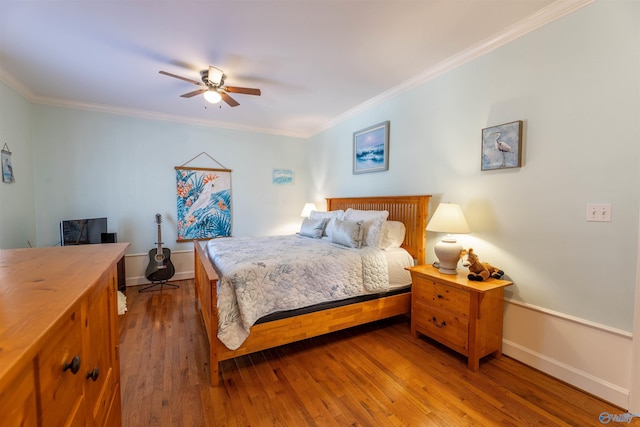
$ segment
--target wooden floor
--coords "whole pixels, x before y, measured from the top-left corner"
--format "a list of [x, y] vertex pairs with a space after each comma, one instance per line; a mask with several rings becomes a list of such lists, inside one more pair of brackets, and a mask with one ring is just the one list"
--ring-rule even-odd
[[[467, 370], [465, 358], [425, 338], [413, 339], [406, 318], [380, 322], [223, 362], [221, 366], [222, 384], [212, 389], [208, 384], [208, 356], [204, 329], [195, 308], [193, 280], [178, 282], [181, 288], [141, 293], [134, 286], [127, 289], [128, 313], [120, 318], [123, 426], [432, 426], [491, 425], [511, 426], [544, 425], [602, 426], [599, 417], [602, 412], [620, 415], [623, 411], [508, 358], [483, 360], [479, 372]], [[631, 425], [640, 425], [640, 418], [634, 418]], [[608, 425], [623, 425], [611, 421]]]

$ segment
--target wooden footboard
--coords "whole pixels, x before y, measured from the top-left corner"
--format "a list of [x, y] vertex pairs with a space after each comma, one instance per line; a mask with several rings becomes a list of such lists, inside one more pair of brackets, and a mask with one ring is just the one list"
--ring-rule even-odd
[[218, 277], [204, 250], [199, 241], [194, 241], [194, 259], [195, 263], [194, 270], [196, 304], [201, 313], [209, 344], [209, 360], [211, 381], [211, 385], [214, 386], [218, 384], [218, 354], [217, 350], [218, 344], [217, 334], [218, 328], [217, 301], [217, 287]]
[[[238, 350], [230, 350], [217, 338], [218, 324], [217, 301], [217, 289], [218, 275], [200, 243], [195, 240], [194, 247], [196, 304], [201, 313], [209, 344], [210, 381], [213, 387], [219, 384], [219, 362], [225, 360], [355, 326], [395, 316], [410, 313], [411, 292], [301, 315], [289, 318], [254, 325], [248, 338]], [[389, 210], [391, 219], [404, 222], [407, 229], [407, 235], [403, 245], [420, 263], [424, 263], [425, 245], [425, 232], [429, 196], [399, 196], [393, 197], [327, 199], [329, 209], [345, 209], [349, 207], [356, 209], [382, 209]]]

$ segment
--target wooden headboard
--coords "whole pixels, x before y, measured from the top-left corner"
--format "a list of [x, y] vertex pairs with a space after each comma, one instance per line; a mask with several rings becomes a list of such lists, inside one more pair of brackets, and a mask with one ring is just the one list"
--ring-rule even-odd
[[406, 228], [406, 233], [404, 242], [402, 246], [407, 251], [417, 260], [418, 264], [424, 264], [426, 259], [426, 229], [428, 213], [428, 206], [431, 195], [423, 195], [421, 196], [404, 196], [370, 197], [327, 198], [327, 211], [344, 209], [345, 210], [349, 208], [361, 210], [385, 210], [389, 212], [388, 220], [399, 221], [404, 223]]

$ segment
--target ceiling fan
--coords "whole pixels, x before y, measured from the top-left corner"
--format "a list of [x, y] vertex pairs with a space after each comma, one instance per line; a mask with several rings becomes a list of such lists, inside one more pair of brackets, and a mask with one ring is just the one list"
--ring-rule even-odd
[[229, 86], [224, 86], [224, 81], [226, 77], [222, 70], [212, 66], [208, 68], [200, 72], [202, 82], [180, 76], [164, 71], [159, 71], [159, 73], [168, 76], [192, 83], [198, 86], [202, 86], [202, 88], [182, 95], [180, 97], [189, 98], [203, 93], [205, 98], [209, 103], [216, 103], [223, 99], [230, 107], [235, 107], [240, 104], [227, 93], [234, 93], [261, 96], [260, 89]]

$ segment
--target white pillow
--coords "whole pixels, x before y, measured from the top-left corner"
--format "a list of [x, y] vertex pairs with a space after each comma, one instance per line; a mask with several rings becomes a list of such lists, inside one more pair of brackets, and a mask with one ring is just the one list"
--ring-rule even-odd
[[325, 227], [327, 220], [325, 219], [315, 219], [305, 218], [302, 223], [300, 231], [300, 235], [306, 237], [314, 238], [318, 239], [322, 237]]
[[406, 230], [404, 223], [397, 221], [385, 221], [383, 224], [381, 233], [382, 237], [379, 247], [382, 249], [397, 248], [401, 246], [404, 241]]
[[360, 248], [362, 244], [363, 233], [364, 229], [363, 225], [363, 221], [343, 221], [335, 218], [335, 226], [332, 234], [331, 241], [334, 243], [353, 248]]
[[311, 211], [309, 218], [312, 219], [320, 219], [324, 218], [327, 219], [327, 222], [323, 236], [331, 237], [331, 234], [334, 228], [334, 224], [335, 224], [334, 220], [337, 219], [342, 220], [344, 215], [344, 210], [338, 210], [325, 212], [321, 211], [317, 211], [313, 210], [315, 211]]
[[374, 247], [379, 247], [382, 236], [382, 226], [388, 216], [388, 211], [362, 210], [355, 210], [350, 208], [345, 211], [344, 220], [353, 221], [363, 221], [364, 232], [363, 245]]

